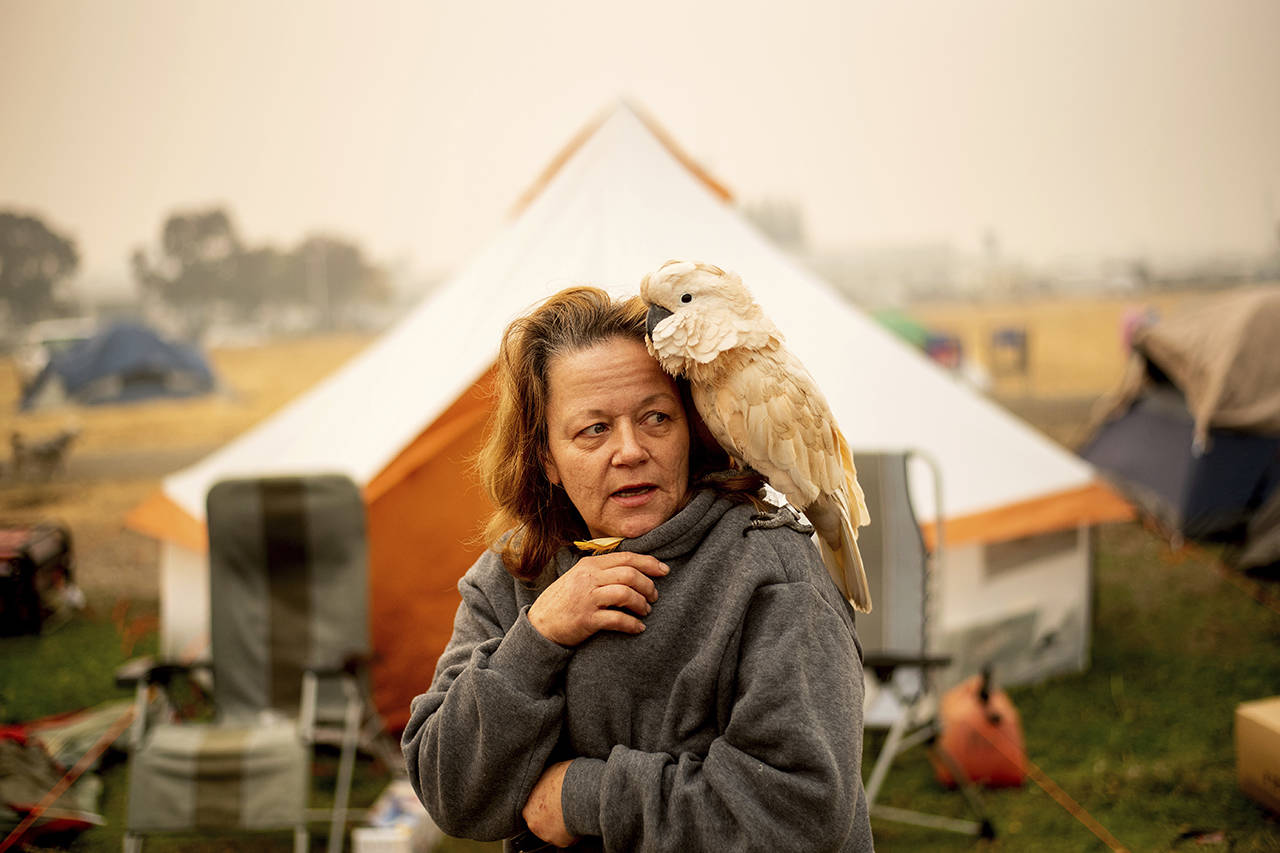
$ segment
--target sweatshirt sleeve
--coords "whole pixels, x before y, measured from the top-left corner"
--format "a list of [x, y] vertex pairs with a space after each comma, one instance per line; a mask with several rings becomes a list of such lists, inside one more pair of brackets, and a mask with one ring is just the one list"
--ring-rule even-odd
[[453, 636], [440, 659], [430, 689], [413, 700], [410, 719], [401, 740], [410, 783], [439, 826], [449, 834], [481, 840], [494, 840], [515, 834], [524, 827], [520, 813], [559, 736], [564, 703], [560, 676], [573, 651], [544, 638], [529, 622], [525, 606], [505, 634], [498, 613], [505, 604], [514, 612], [515, 600], [494, 602], [473, 572], [469, 572], [458, 585], [463, 599], [455, 617]]
[[[744, 624], [738, 665], [736, 699], [726, 728], [704, 755], [647, 753], [616, 745], [607, 759], [574, 759], [565, 778], [562, 799], [568, 829], [576, 834], [601, 836], [606, 850], [643, 849], [662, 850], [723, 849], [810, 850], [871, 849], [860, 776], [861, 766], [863, 681], [859, 654], [847, 623], [810, 583], [798, 582], [764, 586], [754, 593]], [[853, 837], [866, 832], [864, 843]]]

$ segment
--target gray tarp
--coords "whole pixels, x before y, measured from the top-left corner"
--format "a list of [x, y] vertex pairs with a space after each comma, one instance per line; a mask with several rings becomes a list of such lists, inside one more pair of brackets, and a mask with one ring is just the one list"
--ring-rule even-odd
[[1181, 390], [1194, 419], [1197, 444], [1204, 445], [1211, 426], [1280, 436], [1280, 285], [1237, 290], [1202, 306], [1139, 328], [1133, 338], [1134, 359], [1120, 389], [1106, 400], [1106, 414], [1122, 412], [1135, 399], [1145, 382], [1147, 361], [1155, 365]]

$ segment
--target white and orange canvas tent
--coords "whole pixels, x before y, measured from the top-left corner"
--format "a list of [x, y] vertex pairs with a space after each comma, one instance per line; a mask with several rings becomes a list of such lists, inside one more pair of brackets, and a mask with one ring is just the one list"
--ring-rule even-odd
[[[209, 626], [202, 508], [208, 488], [223, 477], [335, 471], [347, 474], [361, 485], [368, 510], [375, 701], [392, 726], [406, 722], [409, 700], [428, 685], [438, 655], [451, 633], [457, 580], [482, 549], [477, 536], [488, 508], [468, 465], [481, 440], [490, 405], [486, 395], [498, 341], [506, 324], [540, 299], [567, 285], [591, 282], [622, 296], [636, 293], [641, 276], [672, 257], [702, 259], [738, 272], [817, 379], [854, 448], [919, 448], [940, 464], [948, 548], [945, 574], [936, 588], [939, 643], [1026, 612], [1044, 632], [1087, 618], [1091, 524], [1129, 516], [1131, 510], [1096, 479], [1092, 469], [907, 347], [776, 247], [735, 209], [725, 189], [696, 167], [653, 123], [631, 107], [619, 105], [578, 135], [522, 199], [516, 214], [473, 261], [355, 358], [272, 417], [193, 466], [166, 478], [160, 492], [131, 512], [129, 526], [161, 541], [162, 652], [176, 654], [199, 645]], [[1088, 649], [1085, 638], [1064, 652], [1055, 668], [1083, 667]], [[920, 493], [933, 494], [927, 472], [920, 472]]]

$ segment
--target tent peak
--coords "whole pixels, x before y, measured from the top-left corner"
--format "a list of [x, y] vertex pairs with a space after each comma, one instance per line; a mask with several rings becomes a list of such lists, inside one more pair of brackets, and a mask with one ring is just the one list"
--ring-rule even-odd
[[608, 124], [629, 118], [636, 121], [657, 140], [664, 149], [702, 184], [723, 202], [732, 202], [733, 195], [726, 185], [715, 178], [683, 149], [656, 119], [635, 99], [627, 95], [619, 95], [615, 101], [596, 113], [562, 148], [513, 206], [509, 216], [513, 220], [526, 210], [589, 139]]

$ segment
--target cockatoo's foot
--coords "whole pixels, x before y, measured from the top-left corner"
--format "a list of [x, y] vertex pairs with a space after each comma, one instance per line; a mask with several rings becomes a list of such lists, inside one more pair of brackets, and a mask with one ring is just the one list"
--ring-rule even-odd
[[761, 513], [771, 512], [774, 506], [763, 499], [766, 478], [750, 467], [731, 459], [734, 465], [732, 468], [714, 471], [701, 475], [693, 485], [698, 488], [712, 488], [723, 494], [748, 501]]
[[749, 478], [762, 478], [754, 469], [731, 460], [733, 467], [704, 474], [699, 480], [699, 484], [704, 484], [712, 487], [733, 488]]
[[762, 510], [755, 515], [743, 532], [744, 538], [751, 530], [761, 530], [787, 527], [805, 535], [811, 535], [814, 529], [801, 517], [797, 511], [788, 504], [778, 507], [765, 503], [769, 510]]

